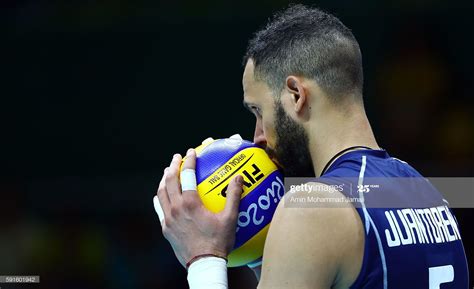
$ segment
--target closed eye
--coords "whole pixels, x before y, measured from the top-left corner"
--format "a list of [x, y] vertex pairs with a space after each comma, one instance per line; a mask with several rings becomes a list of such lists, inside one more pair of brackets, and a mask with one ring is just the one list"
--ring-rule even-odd
[[251, 113], [253, 113], [256, 117], [261, 118], [262, 115], [261, 110], [259, 107], [253, 105], [249, 105], [248, 108], [249, 109]]
[[262, 112], [261, 108], [253, 104], [248, 103], [244, 102], [244, 106], [253, 114], [257, 117], [260, 118], [262, 117]]
[[254, 112], [257, 117], [262, 117], [262, 113], [261, 108], [257, 107], [253, 107]]

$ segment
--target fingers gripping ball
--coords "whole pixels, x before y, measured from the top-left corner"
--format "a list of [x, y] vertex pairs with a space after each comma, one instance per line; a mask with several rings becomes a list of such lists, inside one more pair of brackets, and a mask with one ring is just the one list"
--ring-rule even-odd
[[209, 138], [196, 148], [196, 180], [198, 193], [202, 200], [205, 207], [216, 214], [224, 209], [226, 201], [226, 193], [227, 187], [233, 177], [240, 174], [244, 180], [239, 211], [234, 249], [228, 256], [228, 267], [242, 266], [255, 261], [262, 257], [264, 245], [270, 222], [277, 206], [284, 194], [284, 187], [282, 175], [263, 149], [248, 141], [242, 139], [238, 136], [232, 136], [231, 138], [214, 140]]

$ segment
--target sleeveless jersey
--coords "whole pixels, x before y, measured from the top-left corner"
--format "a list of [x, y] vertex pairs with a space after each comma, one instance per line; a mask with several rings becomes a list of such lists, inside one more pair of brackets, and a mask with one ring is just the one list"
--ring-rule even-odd
[[[341, 192], [348, 197], [358, 196], [361, 200], [356, 208], [365, 230], [365, 238], [363, 262], [359, 275], [350, 288], [381, 289], [468, 289], [468, 270], [466, 258], [457, 221], [441, 193], [413, 168], [405, 162], [389, 156], [385, 150], [358, 150], [344, 154], [335, 161], [321, 178], [347, 179], [351, 184], [352, 191], [345, 190]], [[372, 202], [376, 204], [381, 195], [388, 197], [393, 207], [368, 205]]]

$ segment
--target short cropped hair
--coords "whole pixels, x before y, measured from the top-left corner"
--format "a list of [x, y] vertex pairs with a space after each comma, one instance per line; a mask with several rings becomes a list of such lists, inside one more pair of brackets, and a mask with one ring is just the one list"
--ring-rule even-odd
[[285, 10], [274, 15], [269, 21], [265, 28], [255, 33], [254, 37], [250, 40], [244, 58], [244, 66], [249, 59], [253, 60], [255, 68], [254, 74], [256, 79], [265, 81], [278, 97], [284, 87], [287, 76], [292, 75], [300, 76], [315, 80], [325, 93], [329, 95], [335, 101], [340, 100], [344, 95], [351, 94], [362, 98], [363, 80], [362, 58], [358, 42], [350, 30], [336, 17], [319, 9], [298, 4], [290, 6]]

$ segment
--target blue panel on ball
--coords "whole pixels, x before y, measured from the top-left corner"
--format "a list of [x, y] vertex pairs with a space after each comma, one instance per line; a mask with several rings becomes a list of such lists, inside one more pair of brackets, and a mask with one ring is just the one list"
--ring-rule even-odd
[[242, 245], [264, 228], [271, 220], [278, 204], [285, 192], [282, 174], [278, 171], [274, 171], [261, 183], [242, 199], [239, 206], [239, 211], [236, 237], [234, 249], [239, 247]]
[[200, 153], [196, 160], [196, 177], [198, 185], [207, 178], [234, 156], [238, 152], [246, 148], [253, 147], [257, 147], [254, 143], [244, 140], [233, 139], [227, 138], [229, 139], [221, 139], [217, 140], [206, 147]]

